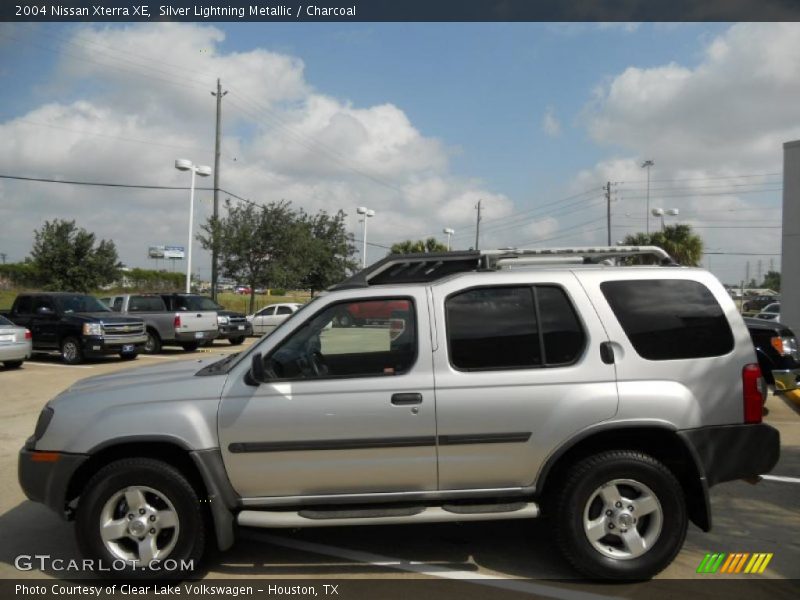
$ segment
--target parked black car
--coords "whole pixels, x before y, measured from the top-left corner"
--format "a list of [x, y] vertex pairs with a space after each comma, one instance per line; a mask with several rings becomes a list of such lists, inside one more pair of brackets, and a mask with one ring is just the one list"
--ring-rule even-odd
[[746, 297], [743, 299], [742, 310], [745, 312], [757, 312], [761, 310], [769, 304], [780, 301], [780, 295], [760, 295], [758, 296]]
[[15, 299], [11, 310], [2, 314], [18, 325], [27, 328], [32, 332], [33, 351], [59, 351], [64, 361], [70, 364], [80, 363], [85, 357], [115, 354], [126, 360], [135, 359], [146, 341], [145, 326], [141, 319], [118, 316], [93, 296], [76, 293], [54, 293], [37, 292], [20, 294]]
[[800, 353], [796, 336], [786, 325], [773, 321], [751, 318], [744, 318], [745, 322], [750, 333], [764, 379], [777, 392], [796, 392], [800, 375]]

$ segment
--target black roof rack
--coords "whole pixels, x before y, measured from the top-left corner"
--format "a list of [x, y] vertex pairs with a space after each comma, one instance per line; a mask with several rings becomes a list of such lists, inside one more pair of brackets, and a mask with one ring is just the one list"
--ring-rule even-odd
[[337, 290], [391, 284], [422, 283], [434, 281], [455, 273], [494, 270], [516, 266], [546, 265], [555, 262], [563, 262], [587, 264], [596, 264], [613, 259], [647, 255], [655, 257], [661, 266], [675, 266], [673, 259], [661, 248], [654, 246], [611, 246], [604, 247], [549, 248], [539, 249], [518, 249], [514, 248], [491, 250], [404, 254], [391, 254], [340, 283], [332, 286], [328, 290]]

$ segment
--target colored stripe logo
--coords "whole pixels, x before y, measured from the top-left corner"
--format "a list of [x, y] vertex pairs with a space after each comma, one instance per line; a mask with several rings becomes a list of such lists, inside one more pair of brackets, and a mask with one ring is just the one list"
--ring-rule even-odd
[[774, 553], [707, 553], [697, 569], [696, 573], [707, 574], [715, 574], [719, 573], [724, 574], [762, 574], [773, 557]]

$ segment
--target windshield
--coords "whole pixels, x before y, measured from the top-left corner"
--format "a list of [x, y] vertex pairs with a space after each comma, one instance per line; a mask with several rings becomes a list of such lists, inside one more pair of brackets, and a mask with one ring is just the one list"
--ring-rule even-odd
[[80, 313], [103, 312], [111, 312], [110, 309], [93, 296], [76, 294], [74, 295], [66, 295], [56, 296], [55, 301], [61, 313]]
[[207, 297], [199, 296], [181, 296], [178, 300], [178, 304], [179, 308], [192, 311], [214, 311], [218, 310], [218, 306], [214, 301]]

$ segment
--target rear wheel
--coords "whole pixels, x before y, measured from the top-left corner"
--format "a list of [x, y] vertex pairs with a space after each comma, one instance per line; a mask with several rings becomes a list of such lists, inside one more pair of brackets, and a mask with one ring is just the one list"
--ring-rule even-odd
[[185, 576], [186, 572], [146, 569], [155, 562], [162, 563], [166, 570], [173, 562], [190, 561], [194, 570], [198, 566], [205, 544], [205, 525], [200, 502], [194, 489], [179, 470], [163, 462], [147, 458], [132, 458], [113, 462], [101, 469], [88, 483], [81, 497], [76, 516], [76, 533], [80, 550], [85, 557], [102, 561], [106, 564], [119, 565], [122, 560], [128, 567], [128, 575], [147, 577]]
[[197, 350], [199, 346], [199, 343], [195, 342], [191, 342], [193, 343], [185, 343], [181, 344], [181, 346], [185, 351], [189, 352], [193, 352]]
[[63, 340], [61, 344], [61, 354], [63, 361], [69, 364], [80, 364], [83, 360], [83, 354], [79, 340], [73, 337], [68, 337]]
[[18, 368], [22, 366], [23, 362], [22, 360], [16, 360], [12, 361], [6, 361], [4, 362], [4, 366], [9, 369], [14, 369]]
[[144, 347], [144, 352], [147, 354], [155, 354], [161, 351], [162, 344], [159, 335], [154, 331], [149, 328], [146, 332], [146, 336], [147, 338]]
[[582, 573], [593, 578], [616, 579], [647, 579], [653, 577], [671, 563], [683, 545], [687, 527], [687, 516], [683, 491], [675, 476], [660, 462], [640, 452], [619, 450], [606, 452], [583, 460], [571, 468], [557, 499], [554, 524], [559, 545], [567, 559]]
[[138, 357], [138, 352], [121, 352], [119, 356], [123, 360], [127, 361], [134, 360]]

